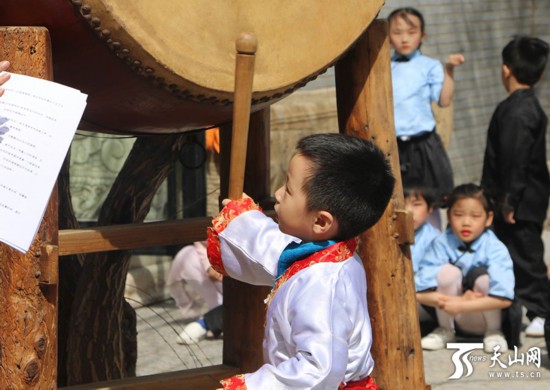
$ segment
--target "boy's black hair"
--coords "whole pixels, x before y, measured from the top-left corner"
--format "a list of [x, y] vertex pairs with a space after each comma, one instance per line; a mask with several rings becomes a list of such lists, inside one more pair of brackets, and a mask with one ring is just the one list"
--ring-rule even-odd
[[434, 190], [430, 188], [417, 186], [413, 186], [409, 187], [404, 187], [403, 189], [404, 197], [406, 198], [410, 196], [418, 197], [422, 197], [425, 201], [429, 209], [435, 206], [435, 204], [437, 197]]
[[392, 195], [395, 180], [392, 174], [390, 165], [382, 153], [374, 144], [367, 140], [342, 134], [332, 133], [328, 134], [316, 134], [304, 137], [297, 144], [297, 153], [308, 159], [312, 164], [312, 171], [306, 180], [303, 189], [307, 197], [307, 206], [310, 211], [324, 210], [329, 212], [338, 220], [339, 231], [336, 240], [347, 240], [359, 234], [374, 225], [381, 217]]
[[524, 36], [516, 36], [516, 37], [505, 46], [502, 51], [502, 56], [503, 64], [507, 65], [518, 82], [524, 84], [531, 86], [537, 83], [540, 79], [546, 66], [549, 50], [549, 44], [539, 38]]
[[400, 17], [404, 19], [407, 23], [412, 24], [409, 19], [407, 15], [412, 15], [417, 17], [420, 21], [421, 33], [424, 34], [425, 32], [425, 21], [423, 16], [417, 9], [410, 7], [401, 7], [403, 8], [398, 8], [391, 12], [387, 18], [388, 25], [395, 17]]
[[483, 188], [477, 185], [472, 183], [464, 184], [455, 187], [450, 194], [447, 200], [446, 206], [450, 210], [452, 207], [458, 200], [468, 198], [473, 198], [479, 200], [482, 204], [486, 213], [492, 212], [494, 211], [494, 207], [492, 199], [486, 194]]

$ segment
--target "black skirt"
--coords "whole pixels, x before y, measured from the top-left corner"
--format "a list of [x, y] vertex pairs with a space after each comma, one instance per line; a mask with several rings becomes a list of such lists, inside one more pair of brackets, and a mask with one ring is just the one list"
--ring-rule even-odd
[[452, 168], [447, 154], [439, 136], [434, 130], [416, 137], [412, 137], [406, 140], [399, 138], [397, 139], [400, 162], [400, 167], [403, 186], [406, 188], [420, 188], [432, 191], [437, 198], [436, 207], [441, 203], [452, 190], [454, 186]]

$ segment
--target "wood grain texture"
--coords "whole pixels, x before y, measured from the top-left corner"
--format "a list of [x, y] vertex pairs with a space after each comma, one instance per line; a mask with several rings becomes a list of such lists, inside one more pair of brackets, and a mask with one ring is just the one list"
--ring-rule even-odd
[[341, 132], [372, 140], [387, 156], [397, 180], [392, 199], [380, 221], [372, 228], [362, 234], [359, 249], [367, 274], [369, 310], [373, 329], [373, 344], [372, 351], [375, 362], [374, 376], [381, 389], [421, 389], [425, 388], [419, 325], [416, 305], [412, 266], [408, 244], [399, 246], [399, 228], [395, 224], [403, 218], [397, 218], [396, 211], [404, 208], [404, 203], [394, 125], [390, 62], [390, 52], [386, 21], [375, 21], [367, 30], [354, 47], [336, 66], [336, 83], [339, 125]]
[[[23, 254], [4, 244], [0, 245], [0, 389], [24, 389], [29, 388], [52, 389], [56, 388], [57, 357], [57, 225], [57, 211], [58, 205], [57, 188], [55, 186], [38, 232], [28, 252]], [[50, 80], [52, 79], [52, 61], [49, 33], [45, 28], [31, 27], [0, 27], [0, 58], [11, 61], [10, 71]]]
[[59, 254], [63, 256], [67, 255], [131, 249], [182, 244], [188, 244], [206, 239], [206, 227], [211, 225], [211, 217], [199, 217], [187, 219], [170, 221], [115, 225], [82, 229], [68, 229], [59, 231]]
[[[250, 34], [243, 34], [237, 41], [237, 49], [235, 69], [235, 75], [233, 123], [231, 149], [230, 173], [229, 178], [229, 199], [237, 199], [241, 198], [244, 186], [245, 165], [246, 161], [251, 108], [252, 88], [254, 76], [255, 54], [257, 47], [257, 41], [255, 36]], [[252, 40], [252, 44], [246, 44]]]
[[[135, 312], [124, 299], [124, 288], [131, 252], [127, 251], [114, 251], [86, 255], [75, 292], [71, 313], [67, 344], [67, 383], [72, 385], [135, 376], [135, 367], [137, 356], [136, 318]], [[184, 137], [175, 135], [158, 135], [154, 137], [141, 137], [137, 139], [125, 163], [115, 181], [99, 213], [98, 225], [103, 226], [107, 225], [143, 222], [150, 208], [152, 200], [157, 190], [173, 167], [184, 141]]]

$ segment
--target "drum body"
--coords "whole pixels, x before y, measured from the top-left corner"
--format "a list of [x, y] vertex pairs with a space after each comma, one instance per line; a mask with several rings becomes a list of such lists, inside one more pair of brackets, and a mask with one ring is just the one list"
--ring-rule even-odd
[[88, 104], [80, 128], [88, 130], [136, 134], [172, 133], [214, 126], [231, 121], [235, 63], [235, 41], [242, 32], [256, 34], [258, 42], [254, 77], [252, 111], [259, 110], [306, 84], [333, 64], [353, 43], [375, 18], [383, 4], [383, 0], [299, 0], [219, 0], [213, 1], [173, 0], [1, 0], [0, 5], [0, 26], [44, 26], [49, 29], [52, 42], [55, 81], [78, 89], [88, 95]]

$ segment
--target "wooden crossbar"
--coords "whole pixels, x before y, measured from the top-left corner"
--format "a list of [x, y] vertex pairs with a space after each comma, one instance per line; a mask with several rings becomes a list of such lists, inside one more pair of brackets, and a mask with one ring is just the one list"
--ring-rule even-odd
[[211, 225], [211, 217], [200, 217], [181, 220], [115, 225], [82, 229], [69, 229], [59, 231], [59, 256], [68, 255], [90, 253], [117, 250], [122, 250], [160, 246], [185, 244], [206, 239], [206, 228]]
[[218, 365], [203, 368], [186, 370], [160, 374], [102, 382], [88, 384], [61, 388], [64, 390], [111, 390], [140, 390], [144, 389], [151, 390], [180, 390], [184, 389], [201, 390], [209, 390], [221, 387], [219, 380], [230, 377], [239, 373], [237, 368], [226, 365]]
[[[161, 246], [190, 244], [196, 241], [206, 240], [206, 229], [211, 225], [212, 217], [198, 217], [177, 220], [104, 226], [81, 229], [67, 229], [59, 231], [59, 256], [100, 252], [106, 251], [135, 249]], [[274, 217], [274, 210], [266, 210], [266, 215]]]

